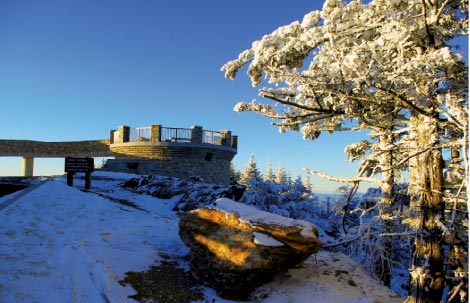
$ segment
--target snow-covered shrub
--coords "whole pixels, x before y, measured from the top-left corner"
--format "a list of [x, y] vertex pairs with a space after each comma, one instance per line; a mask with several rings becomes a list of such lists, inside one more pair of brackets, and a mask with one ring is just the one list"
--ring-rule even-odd
[[297, 182], [291, 185], [285, 184], [280, 184], [267, 181], [248, 180], [248, 187], [243, 196], [241, 202], [251, 205], [259, 209], [288, 217], [310, 221], [316, 216], [315, 212], [317, 208], [314, 206], [318, 203], [315, 199], [313, 193], [304, 186], [300, 186]]
[[291, 217], [290, 214], [290, 212], [284, 209], [279, 208], [278, 206], [273, 204], [268, 206], [268, 211], [271, 213], [277, 214], [286, 217]]

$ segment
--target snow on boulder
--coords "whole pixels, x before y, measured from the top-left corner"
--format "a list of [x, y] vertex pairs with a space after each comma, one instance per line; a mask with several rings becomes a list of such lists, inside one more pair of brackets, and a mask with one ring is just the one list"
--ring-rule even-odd
[[322, 245], [318, 238], [318, 233], [314, 225], [308, 222], [293, 219], [262, 211], [244, 204], [221, 197], [210, 205], [187, 212], [181, 215], [179, 223], [179, 234], [184, 243], [190, 248], [191, 268], [200, 280], [217, 291], [223, 297], [230, 299], [242, 299], [249, 295], [254, 288], [272, 279], [274, 274], [287, 269], [307, 259], [310, 255], [319, 251]]

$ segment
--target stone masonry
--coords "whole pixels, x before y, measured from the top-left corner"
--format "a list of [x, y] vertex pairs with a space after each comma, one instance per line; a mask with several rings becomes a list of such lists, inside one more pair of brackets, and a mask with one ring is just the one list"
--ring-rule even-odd
[[110, 148], [114, 155], [115, 159], [109, 159], [102, 169], [116, 171], [125, 171], [140, 174], [156, 174], [179, 178], [200, 177], [206, 182], [226, 185], [230, 184], [230, 163], [237, 151], [237, 137], [231, 135], [230, 131], [220, 131], [220, 141], [212, 144], [204, 143], [202, 126], [192, 126], [188, 138], [179, 138], [180, 141], [162, 140], [162, 131], [166, 130], [160, 125], [151, 125], [150, 130], [150, 138], [131, 141], [129, 127], [120, 125], [117, 136], [111, 131]]
[[57, 158], [70, 156], [79, 157], [100, 157], [113, 156], [113, 155], [109, 148], [109, 140], [106, 139], [102, 140], [77, 141], [61, 142], [48, 142], [28, 140], [0, 140], [0, 156], [6, 156], [13, 157], [17, 156], [26, 157], [32, 157], [41, 158], [39, 157], [52, 158], [57, 157]]

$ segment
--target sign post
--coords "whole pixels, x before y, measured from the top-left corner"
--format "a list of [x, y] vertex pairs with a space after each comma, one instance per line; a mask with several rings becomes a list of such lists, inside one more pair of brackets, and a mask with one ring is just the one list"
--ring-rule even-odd
[[66, 157], [65, 160], [65, 172], [67, 172], [67, 186], [73, 186], [73, 177], [76, 172], [85, 172], [85, 188], [86, 190], [90, 189], [91, 185], [91, 174], [94, 170], [94, 158], [88, 157], [84, 158], [70, 157]]

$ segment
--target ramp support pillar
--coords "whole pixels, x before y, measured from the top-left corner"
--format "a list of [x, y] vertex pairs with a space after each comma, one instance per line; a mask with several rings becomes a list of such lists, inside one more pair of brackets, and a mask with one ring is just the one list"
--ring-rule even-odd
[[22, 162], [22, 175], [25, 176], [29, 177], [33, 176], [34, 164], [34, 157], [23, 157]]

